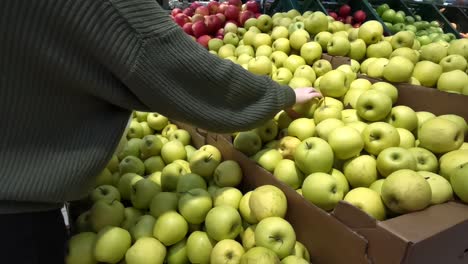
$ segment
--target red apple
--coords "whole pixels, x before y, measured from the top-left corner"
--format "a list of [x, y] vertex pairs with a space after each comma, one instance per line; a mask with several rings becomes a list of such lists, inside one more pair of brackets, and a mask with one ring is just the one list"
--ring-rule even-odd
[[237, 21], [239, 16], [240, 10], [241, 9], [237, 6], [233, 5], [228, 5], [228, 6], [225, 11], [224, 14], [225, 15], [227, 20], [233, 20]]
[[352, 25], [354, 21], [353, 22], [353, 17], [351, 16], [347, 16], [345, 19], [345, 23], [347, 24], [351, 24]]
[[171, 12], [171, 15], [174, 16], [177, 14], [182, 13], [182, 9], [178, 8], [174, 8]]
[[205, 19], [203, 15], [199, 14], [194, 14], [192, 17], [191, 22], [194, 23], [198, 21], [204, 21], [204, 19]]
[[336, 20], [344, 23], [345, 21], [345, 19], [341, 17], [340, 17]]
[[174, 16], [174, 20], [178, 25], [182, 27], [185, 23], [190, 22], [190, 18], [186, 15], [183, 13], [179, 13]]
[[363, 10], [359, 10], [354, 13], [354, 20], [358, 22], [362, 22], [361, 23], [365, 21], [366, 19], [366, 14]]
[[231, 5], [236, 6], [240, 8], [242, 5], [242, 1], [240, 0], [228, 0], [228, 4]]
[[194, 10], [190, 8], [186, 8], [183, 10], [183, 14], [184, 14], [190, 17], [194, 15]]
[[211, 39], [211, 36], [207, 35], [204, 35], [197, 38], [197, 42], [206, 48], [208, 48], [208, 43]]
[[209, 15], [211, 16], [206, 16], [204, 21], [207, 28], [209, 34], [215, 33], [222, 25], [222, 22], [218, 16], [214, 15]]
[[197, 38], [203, 35], [209, 34], [208, 33], [207, 28], [204, 22], [205, 21], [198, 21], [194, 23], [193, 23], [192, 27], [193, 33], [193, 35]]
[[224, 35], [216, 35], [215, 39], [216, 38], [223, 40], [224, 39]]
[[333, 17], [336, 21], [338, 19], [338, 17], [337, 13], [332, 11], [333, 12], [329, 12], [329, 16]]
[[256, 13], [255, 16], [255, 18], [257, 18], [263, 14], [261, 13]]
[[250, 0], [248, 1], [247, 1], [245, 5], [246, 5], [246, 10], [248, 10], [254, 13], [259, 13], [260, 9], [258, 3], [256, 1]]
[[207, 5], [208, 9], [210, 14], [216, 14], [218, 11], [220, 3], [215, 1], [210, 1]]
[[195, 13], [196, 14], [200, 14], [204, 16], [210, 15], [208, 14], [210, 13], [209, 10], [207, 6], [200, 6], [196, 8]]
[[221, 13], [217, 13], [216, 16], [220, 18], [220, 19], [223, 24], [226, 20], [226, 19], [225, 15]]
[[354, 24], [353, 27], [355, 28], [359, 28], [361, 26], [361, 22], [358, 22]]
[[228, 6], [227, 2], [224, 2], [220, 4], [218, 9], [218, 13], [220, 13], [224, 14], [226, 9]]
[[192, 30], [193, 23], [189, 22], [183, 25], [183, 27], [184, 32], [185, 32], [190, 35], [193, 35], [193, 28]]
[[239, 22], [234, 20], [228, 20], [225, 24], [225, 28], [227, 24], [228, 25], [230, 23], [232, 23], [238, 27], [239, 26]]
[[349, 5], [345, 4], [346, 5], [341, 6], [339, 10], [339, 12], [338, 12], [341, 17], [348, 17], [346, 16], [350, 15], [351, 11], [351, 7]]
[[216, 35], [217, 36], [224, 36], [224, 28], [221, 28], [217, 30]]
[[246, 21], [251, 18], [253, 18], [255, 17], [255, 13], [249, 10], [245, 10], [245, 11], [240, 12], [239, 17], [239, 22], [241, 26], [243, 26], [245, 22]]
[[199, 7], [203, 5], [199, 2], [197, 1], [194, 2], [192, 2], [189, 7], [190, 8], [194, 10], [195, 10]]

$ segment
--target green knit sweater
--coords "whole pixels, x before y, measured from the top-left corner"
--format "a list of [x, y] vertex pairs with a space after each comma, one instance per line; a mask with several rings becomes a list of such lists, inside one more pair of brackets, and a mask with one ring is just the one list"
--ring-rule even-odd
[[295, 95], [291, 88], [278, 85], [266, 76], [254, 76], [239, 66], [210, 54], [183, 32], [154, 0], [2, 0], [0, 10], [0, 119], [2, 128], [0, 134], [0, 213], [8, 213], [43, 210], [60, 207], [64, 202], [83, 198], [92, 186], [94, 177], [105, 167], [123, 134], [132, 110], [151, 111], [216, 132], [226, 132], [253, 128], [294, 103]]

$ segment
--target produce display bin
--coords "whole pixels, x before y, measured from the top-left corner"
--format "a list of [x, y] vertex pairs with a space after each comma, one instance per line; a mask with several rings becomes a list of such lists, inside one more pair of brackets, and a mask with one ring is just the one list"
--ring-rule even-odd
[[410, 16], [414, 15], [412, 13], [406, 4], [406, 3], [401, 0], [368, 0], [372, 7], [375, 9], [379, 6], [383, 4], [388, 4], [390, 8], [395, 10], [396, 11], [403, 11], [406, 15], [410, 15]]
[[457, 6], [443, 5], [437, 5], [437, 9], [438, 8], [440, 13], [450, 22], [455, 23], [457, 26], [456, 30], [463, 33], [468, 33], [468, 15], [463, 11], [462, 7]]
[[322, 4], [321, 1], [315, 0], [276, 0], [271, 3], [271, 6], [268, 8], [264, 8], [264, 12], [267, 14], [271, 15], [278, 12], [286, 12], [290, 10], [295, 9], [302, 13], [306, 11], [320, 11], [326, 13], [327, 13], [326, 10]]
[[420, 15], [423, 20], [430, 21], [438, 21], [445, 34], [446, 33], [453, 33], [457, 38], [461, 37], [458, 31], [454, 29], [448, 20], [439, 12], [438, 8], [434, 5], [429, 3], [425, 3], [409, 1], [405, 1], [405, 2], [414, 15]]

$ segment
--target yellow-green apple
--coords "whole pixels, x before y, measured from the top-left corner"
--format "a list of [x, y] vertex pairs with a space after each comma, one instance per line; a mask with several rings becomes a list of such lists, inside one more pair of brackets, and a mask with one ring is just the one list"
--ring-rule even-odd
[[[314, 71], [312, 67], [308, 65], [302, 65], [297, 68], [294, 73], [294, 77], [300, 77], [308, 79], [311, 83], [310, 87], [311, 85], [312, 87], [312, 83], [316, 80], [316, 76]], [[306, 86], [301, 86], [304, 87], [308, 87]]]
[[206, 231], [209, 237], [210, 237], [217, 241], [220, 241], [224, 239], [235, 239], [240, 233], [242, 229], [242, 220], [240, 215], [238, 211], [234, 208], [230, 206], [221, 205], [213, 208], [209, 211], [206, 217], [205, 222]]
[[122, 199], [118, 190], [115, 186], [109, 185], [101, 185], [97, 187], [90, 193], [90, 197], [91, 201], [96, 202], [103, 199], [105, 200], [112, 201], [114, 200], [119, 201]]
[[294, 21], [294, 18], [293, 20], [289, 26], [288, 25], [289, 36], [291, 36], [293, 32], [297, 31], [298, 30], [304, 30], [304, 22], [302, 21]]
[[76, 223], [76, 228], [77, 232], [94, 232], [91, 224], [90, 215], [90, 210], [89, 210], [82, 213], [78, 216], [75, 225]]
[[424, 60], [426, 61], [421, 61], [416, 64], [413, 71], [413, 75], [412, 76], [416, 78], [421, 84], [423, 86], [429, 87], [433, 87], [436, 85], [439, 78], [442, 73], [442, 68], [440, 65], [430, 61]]
[[241, 65], [246, 64], [248, 65], [248, 63], [253, 57], [251, 55], [247, 54], [240, 54], [237, 60], [237, 63]]
[[281, 161], [283, 158], [282, 154], [276, 149], [263, 149], [254, 155], [253, 158], [257, 164], [264, 168], [266, 170], [270, 172], [273, 172], [275, 168], [279, 161]]
[[344, 31], [345, 29], [344, 23], [340, 21], [334, 21], [329, 24], [329, 31], [333, 33], [340, 32], [340, 31]]
[[415, 50], [412, 49], [408, 47], [403, 47], [395, 49], [391, 54], [390, 57], [391, 58], [398, 56], [404, 57], [408, 59], [414, 64], [416, 64], [419, 60], [419, 53]]
[[389, 62], [390, 61], [386, 58], [376, 58], [376, 60], [372, 61], [369, 65], [367, 71], [367, 75], [374, 78], [380, 78], [383, 76], [383, 72], [386, 66]]
[[[269, 34], [265, 33], [257, 33], [253, 38], [253, 43], [252, 43], [255, 49], [263, 45], [266, 45], [271, 46], [272, 42], [272, 40]], [[244, 40], [244, 45], [246, 45], [245, 41]], [[247, 34], [246, 32], [245, 34]]]
[[294, 189], [296, 189], [300, 188], [304, 179], [304, 175], [303, 174], [292, 160], [286, 159], [284, 159], [279, 161], [275, 168], [273, 172], [273, 176], [282, 182]]
[[339, 201], [343, 199], [344, 195], [343, 190], [339, 188], [338, 182], [336, 178], [327, 173], [320, 172], [316, 172], [311, 174], [307, 176], [303, 183], [302, 188], [302, 192], [305, 199], [326, 211], [330, 211], [336, 206]]
[[161, 131], [161, 135], [164, 137], [168, 139], [171, 133], [178, 129], [177, 125], [173, 124], [169, 124]]
[[269, 120], [259, 127], [255, 129], [256, 133], [259, 135], [263, 142], [268, 142], [276, 138], [278, 133], [278, 126], [276, 122], [272, 119]]
[[400, 105], [392, 108], [391, 112], [388, 117], [388, 123], [392, 125], [397, 128], [404, 128], [410, 131], [414, 131], [418, 126], [418, 121], [416, 113], [414, 110], [407, 106]]
[[422, 171], [437, 172], [439, 167], [439, 163], [436, 156], [433, 153], [426, 149], [417, 147], [413, 147], [408, 149], [414, 157], [416, 160], [416, 171]]
[[256, 50], [255, 57], [257, 57], [264, 56], [269, 58], [271, 55], [273, 51], [272, 47], [268, 45], [260, 45]]
[[344, 174], [339, 170], [334, 168], [330, 174], [336, 179], [338, 183], [338, 187], [343, 190], [343, 194], [346, 195], [349, 191], [349, 184]]
[[404, 149], [409, 149], [415, 147], [415, 139], [416, 141], [414, 134], [412, 133], [408, 130], [404, 128], [397, 128], [400, 138], [400, 143], [399, 147], [406, 148]]
[[307, 64], [312, 65], [316, 61], [321, 58], [322, 52], [322, 48], [320, 44], [316, 42], [308, 42], [304, 44], [303, 44], [300, 50], [300, 54], [305, 60]]
[[287, 128], [292, 121], [293, 121], [291, 117], [283, 110], [279, 112], [278, 113], [274, 119], [277, 123], [278, 125], [278, 129], [283, 129]]
[[353, 128], [345, 126], [343, 126], [335, 129], [329, 134], [328, 138], [328, 142], [332, 149], [336, 158], [344, 160], [349, 159], [356, 156], [360, 154], [364, 146], [364, 142], [361, 135], [358, 131]]
[[238, 57], [243, 54], [245, 54], [249, 55], [253, 57], [255, 53], [255, 52], [252, 46], [248, 45], [239, 45], [241, 46], [237, 46], [235, 50], [235, 56]]
[[385, 179], [378, 179], [378, 180], [372, 183], [369, 187], [369, 189], [374, 190], [376, 192], [380, 195], [381, 195], [381, 188]]
[[230, 239], [226, 239], [216, 243], [211, 252], [210, 257], [210, 264], [233, 264], [240, 263], [240, 260], [245, 251], [242, 245], [238, 242], [234, 240]]
[[185, 219], [189, 224], [200, 224], [204, 221], [208, 211], [212, 208], [213, 204], [212, 197], [205, 189], [199, 188], [188, 190], [181, 195], [178, 201], [178, 210]]
[[[255, 30], [251, 30], [256, 27], [251, 27], [244, 35], [242, 40], [243, 40], [244, 45], [253, 46], [254, 44], [254, 40], [257, 34], [258, 34]], [[219, 51], [218, 52], [219, 54]]]
[[359, 187], [369, 187], [372, 183], [376, 181], [378, 177], [377, 164], [376, 159], [369, 155], [362, 155], [351, 159], [345, 162], [343, 166], [343, 172], [350, 186], [354, 188]]
[[296, 30], [290, 34], [289, 39], [291, 48], [295, 49], [296, 50], [300, 50], [302, 46], [303, 45], [309, 41], [310, 37], [309, 33], [306, 30], [302, 29], [298, 29]]
[[278, 257], [282, 259], [289, 255], [294, 248], [296, 241], [296, 235], [294, 230], [290, 223], [283, 219], [279, 217], [269, 217], [260, 221], [257, 225], [255, 229], [255, 240], [256, 246], [264, 247], [269, 249], [276, 253]]
[[245, 131], [238, 133], [234, 139], [233, 144], [234, 148], [240, 151], [248, 156], [251, 156], [256, 153], [261, 149], [262, 145], [262, 141], [259, 135], [254, 131]]
[[306, 174], [310, 174], [316, 172], [330, 172], [332, 168], [334, 156], [333, 155], [333, 151], [328, 143], [324, 140], [320, 138], [316, 137], [312, 137], [302, 141], [300, 145], [297, 148], [294, 154], [294, 159], [296, 163], [300, 170]]
[[143, 129], [143, 128], [139, 122], [135, 120], [132, 120], [128, 128], [127, 137], [127, 138], [131, 139], [132, 138], [141, 138], [144, 136]]
[[314, 12], [304, 20], [305, 29], [312, 35], [315, 35], [321, 32], [328, 31], [328, 27], [329, 25], [327, 17], [324, 13], [320, 12]]
[[361, 118], [358, 116], [357, 111], [358, 110], [352, 109], [345, 109], [341, 111], [342, 120], [345, 124], [357, 121], [361, 121]]
[[157, 185], [161, 186], [161, 177], [162, 173], [161, 171], [157, 171], [147, 176], [147, 178], [151, 180], [157, 184]]
[[366, 45], [368, 45], [376, 43], [381, 40], [383, 33], [383, 27], [380, 22], [379, 22], [375, 20], [370, 20], [364, 23], [363, 23], [359, 29], [358, 36], [361, 39], [365, 41]]
[[183, 240], [188, 232], [188, 224], [184, 217], [178, 213], [174, 211], [168, 211], [159, 216], [157, 219], [153, 229], [153, 236], [161, 242], [166, 246], [170, 246], [175, 244], [180, 241]]
[[122, 199], [126, 200], [130, 200], [132, 189], [133, 184], [137, 182], [138, 181], [143, 179], [143, 177], [137, 174], [133, 173], [126, 173], [121, 176], [117, 185], [120, 194]]
[[279, 141], [278, 148], [284, 159], [289, 159], [293, 160], [294, 159], [294, 155], [296, 148], [300, 145], [301, 141], [297, 138], [292, 136], [285, 136]]
[[259, 221], [260, 221], [266, 218], [276, 216], [280, 217], [284, 217], [286, 213], [287, 209], [287, 202], [285, 194], [278, 188], [274, 186], [270, 185], [262, 185], [264, 186], [257, 187], [252, 193], [249, 198], [249, 206], [253, 216]]
[[278, 22], [278, 25], [281, 26], [288, 27], [289, 29], [289, 27], [293, 22], [291, 18], [287, 17], [282, 17], [284, 18], [280, 18]]
[[163, 191], [176, 191], [177, 186], [179, 178], [183, 175], [189, 172], [180, 164], [178, 163], [171, 163], [167, 165], [166, 165], [162, 171], [161, 174], [161, 187]]
[[431, 204], [435, 205], [436, 204], [441, 204], [453, 199], [453, 190], [451, 185], [449, 181], [443, 177], [435, 173], [426, 171], [419, 171], [418, 173], [426, 179], [429, 184], [431, 188], [432, 196], [431, 200]]
[[465, 162], [459, 166], [455, 167], [450, 178], [450, 180], [453, 190], [455, 193], [463, 202], [468, 203], [468, 163]]
[[136, 182], [132, 185], [131, 200], [133, 207], [137, 209], [148, 209], [152, 199], [155, 195], [161, 191], [161, 187], [151, 180], [149, 179], [143, 179]]
[[262, 32], [266, 33], [270, 32], [273, 26], [273, 22], [271, 17], [270, 16], [266, 14], [263, 14], [258, 17], [257, 16], [257, 21], [256, 25]]
[[333, 56], [345, 56], [349, 53], [350, 49], [350, 43], [348, 39], [344, 37], [340, 36], [333, 36], [331, 40], [328, 42], [327, 47], [327, 53]]
[[422, 46], [420, 50], [420, 59], [430, 61], [438, 64], [443, 58], [447, 56], [447, 46], [446, 48], [443, 44], [436, 42], [434, 42], [427, 45]]
[[205, 232], [201, 231], [196, 231], [191, 233], [187, 239], [186, 246], [187, 257], [190, 263], [209, 263], [210, 261], [211, 253], [213, 249], [217, 242]]
[[347, 56], [357, 61], [360, 61], [364, 59], [366, 55], [366, 51], [367, 51], [365, 42], [361, 39], [356, 39], [350, 42], [350, 48], [348, 53]]
[[242, 170], [238, 163], [233, 160], [225, 160], [218, 165], [214, 172], [213, 177], [215, 184], [220, 187], [235, 187], [241, 183], [243, 175]]
[[224, 59], [230, 57], [235, 56], [235, 46], [231, 44], [226, 44], [222, 46], [221, 46], [218, 51], [218, 55], [219, 57]]
[[359, 187], [352, 190], [345, 196], [343, 200], [351, 204], [365, 212], [376, 219], [381, 221], [385, 219], [386, 215], [385, 206], [381, 198], [379, 193], [369, 188], [363, 187]]
[[395, 49], [401, 48], [403, 47], [412, 48], [414, 44], [415, 36], [415, 34], [411, 31], [400, 31], [393, 35], [391, 39], [391, 44], [394, 50]]
[[351, 68], [353, 72], [358, 73], [360, 69], [360, 64], [357, 60], [353, 59], [351, 59]]
[[369, 59], [370, 57], [377, 58], [389, 58], [392, 52], [392, 47], [390, 43], [386, 41], [380, 41], [380, 42], [373, 44], [369, 45], [366, 51], [366, 55]]
[[176, 160], [172, 163], [176, 163], [182, 166], [185, 171], [185, 173], [190, 173], [192, 172], [190, 168], [190, 163], [186, 160]]
[[443, 91], [459, 93], [462, 93], [464, 89], [468, 89], [468, 75], [464, 71], [458, 70], [452, 70], [454, 71], [445, 72], [441, 74], [437, 82], [437, 89]]
[[405, 169], [396, 171], [389, 175], [382, 184], [381, 195], [386, 206], [392, 211], [396, 213], [406, 213], [421, 210], [430, 205], [432, 193], [430, 185], [423, 176], [416, 172], [408, 169]]
[[254, 58], [248, 62], [248, 70], [253, 73], [259, 75], [270, 75], [272, 71], [272, 63], [268, 56], [259, 56], [255, 58]]
[[378, 59], [376, 58], [369, 58], [365, 59], [361, 64], [360, 69], [361, 74], [367, 74], [368, 69], [370, 64]]
[[383, 71], [383, 77], [388, 81], [396, 83], [399, 82], [407, 82], [410, 80], [414, 67], [414, 63], [405, 57], [401, 56], [396, 56], [391, 58], [386, 66]]
[[438, 117], [427, 120], [427, 121], [423, 123], [418, 133], [419, 145], [420, 147], [425, 148], [431, 151], [436, 154], [442, 154], [454, 150], [459, 149], [464, 142], [464, 138], [465, 130], [461, 128], [458, 124], [452, 121], [442, 118], [436, 118]]
[[253, 225], [249, 225], [246, 229], [245, 227], [244, 230], [241, 234], [242, 245], [245, 250], [249, 250], [254, 247], [255, 247], [255, 232], [256, 224], [251, 224]]
[[369, 124], [362, 122], [364, 121], [353, 121], [355, 122], [351, 122], [344, 125], [351, 127], [355, 129], [362, 134], [364, 130], [367, 126]]
[[357, 75], [355, 71], [353, 69], [351, 65], [343, 64], [345, 65], [341, 65], [335, 69], [338, 70], [339, 70], [345, 73], [346, 75], [346, 79], [348, 83], [349, 81], [349, 85], [356, 79]]
[[[308, 79], [304, 77], [296, 77], [294, 76], [287, 85], [294, 89], [299, 88], [306, 87], [310, 87], [312, 86], [312, 82]], [[303, 64], [302, 66], [304, 66]]]
[[240, 201], [243, 196], [241, 192], [237, 189], [233, 187], [223, 187], [216, 190], [212, 198], [213, 198], [213, 205], [214, 207], [219, 206], [230, 206], [236, 209], [236, 211], [239, 207], [239, 205]]
[[385, 119], [392, 110], [392, 102], [391, 98], [384, 93], [372, 89], [362, 93], [359, 97], [356, 103], [356, 109], [359, 116], [363, 119], [369, 121], [379, 121]]
[[443, 72], [447, 72], [455, 70], [458, 70], [465, 71], [467, 67], [467, 61], [463, 56], [456, 54], [452, 54], [454, 55], [449, 55], [441, 59], [442, 60], [438, 63], [443, 67]]
[[314, 37], [314, 41], [319, 43], [321, 45], [322, 49], [322, 51], [327, 51], [327, 48], [328, 44], [331, 40], [333, 36], [333, 34], [327, 31], [324, 31], [319, 33]]
[[[161, 150], [163, 145], [164, 145], [160, 137], [158, 137], [154, 135], [148, 135], [142, 138], [143, 142], [140, 147], [140, 154], [142, 159], [146, 159], [151, 157], [160, 155]], [[189, 136], [189, 141], [190, 139], [190, 134]], [[188, 144], [183, 144], [186, 145]]]
[[288, 54], [285, 53], [281, 51], [275, 51], [270, 55], [270, 59], [274, 65], [278, 68], [283, 67], [284, 61], [288, 58]]
[[216, 168], [219, 164], [220, 163], [220, 159], [218, 159], [211, 153], [207, 151], [197, 150], [192, 156], [190, 160], [190, 168], [191, 172], [201, 176], [205, 178], [206, 179], [210, 179], [212, 176]]
[[410, 84], [420, 86], [421, 84], [416, 78], [412, 76], [410, 79], [410, 83], [409, 81]]
[[395, 171], [403, 169], [417, 170], [417, 162], [415, 158], [409, 150], [399, 147], [389, 147], [378, 154], [377, 161], [377, 169], [381, 176], [386, 177]]
[[135, 241], [141, 238], [146, 237], [153, 237], [153, 233], [152, 235], [154, 225], [156, 220], [153, 216], [149, 215], [143, 215], [137, 219], [135, 223], [130, 229], [129, 231], [132, 237], [132, 241]]
[[162, 215], [163, 214], [170, 211], [176, 211], [178, 207], [178, 200], [179, 198], [177, 193], [173, 192], [161, 192], [156, 195], [153, 198], [150, 204], [150, 214], [156, 219]]
[[366, 127], [362, 133], [364, 140], [364, 145], [365, 143], [364, 149], [369, 153], [373, 155], [378, 155], [381, 151], [390, 147], [395, 147], [399, 146], [400, 141], [399, 134], [396, 128], [389, 124], [384, 122], [374, 122], [376, 123], [371, 123]]
[[305, 59], [298, 55], [291, 54], [283, 63], [283, 67], [285, 67], [289, 69], [293, 74], [295, 71], [299, 66], [306, 65]]
[[359, 98], [367, 89], [356, 88], [352, 89], [350, 88], [347, 92], [343, 98], [343, 102], [345, 106], [350, 106], [354, 109], [356, 109], [357, 102]]
[[[143, 175], [145, 171], [144, 163], [138, 158], [134, 156], [128, 156], [121, 160], [121, 161], [119, 165], [119, 172], [122, 176], [123, 175], [127, 173], [135, 173], [141, 175]], [[107, 169], [104, 169], [102, 173], [98, 176], [96, 180], [96, 184], [110, 184], [111, 174]]]
[[188, 240], [184, 239], [168, 248], [166, 258], [168, 263], [188, 263], [189, 261], [187, 255], [186, 241]]
[[271, 34], [272, 40], [276, 40], [282, 38], [288, 38], [289, 36], [289, 32], [287, 27], [281, 26], [277, 26], [273, 28]]
[[113, 154], [111, 158], [106, 166], [107, 169], [112, 173], [117, 172], [119, 168], [118, 169], [119, 163], [119, 159], [116, 154]]
[[245, 193], [241, 199], [239, 203], [239, 212], [243, 220], [252, 225], [258, 223], [258, 221], [254, 214], [253, 213], [250, 207], [250, 197], [253, 191], [248, 191], [250, 192]]
[[70, 264], [96, 264], [97, 262], [94, 255], [94, 247], [97, 236], [94, 232], [84, 232], [73, 235], [68, 242], [68, 252], [66, 256], [65, 263]]
[[461, 39], [459, 39], [451, 41], [448, 49], [448, 53], [449, 55], [456, 54], [464, 56], [464, 58], [468, 60], [468, 40], [463, 38]]
[[288, 128], [288, 136], [292, 136], [296, 137], [301, 141], [307, 138], [312, 137], [315, 133], [315, 124], [314, 119], [306, 118], [299, 118], [291, 122]]
[[187, 155], [184, 145], [181, 141], [175, 140], [174, 141], [170, 141], [162, 146], [161, 151], [161, 156], [166, 164], [168, 164], [176, 160], [183, 159], [181, 160], [186, 159], [186, 155]]
[[316, 61], [315, 61], [312, 66], [317, 77], [321, 77], [322, 76], [326, 73], [332, 70], [332, 66], [330, 62], [324, 59], [320, 59]]
[[[149, 175], [155, 172], [162, 171], [162, 170], [165, 166], [165, 164], [161, 156], [152, 156], [144, 161], [146, 175]], [[190, 151], [191, 150], [186, 148], [186, 151]]]
[[[273, 73], [272, 78], [275, 81], [280, 84], [284, 85], [288, 85], [293, 77], [293, 75], [289, 69], [282, 67]], [[287, 58], [287, 55], [286, 56]]]
[[214, 51], [218, 52], [221, 46], [222, 47], [224, 45], [224, 41], [220, 39], [216, 38], [213, 38], [209, 40], [208, 44], [208, 48], [210, 51]]
[[246, 252], [241, 258], [240, 264], [245, 264], [252, 263], [261, 264], [273, 264], [271, 263], [279, 264], [280, 260], [275, 252], [271, 250], [264, 247], [262, 247], [256, 246], [258, 247], [253, 247]]
[[94, 250], [94, 254], [95, 260], [99, 262], [110, 263], [117, 263], [124, 258], [127, 251], [131, 245], [131, 237], [128, 231], [122, 228], [117, 227], [113, 226], [106, 226], [98, 233], [95, 241]]
[[223, 40], [224, 44], [230, 44], [236, 46], [237, 46], [239, 42], [239, 38], [237, 34], [233, 32], [228, 32], [224, 34]]
[[125, 262], [129, 264], [135, 263], [163, 263], [165, 259], [167, 252], [166, 248], [161, 242], [154, 238], [150, 237], [145, 237], [136, 241], [127, 251], [125, 255]]
[[466, 132], [468, 132], [468, 125], [464, 118], [458, 115], [452, 114], [444, 114], [446, 115], [441, 115], [437, 117], [442, 118], [449, 120], [450, 120], [456, 123]]
[[281, 51], [287, 54], [291, 53], [290, 52], [291, 46], [290, 48], [290, 43], [289, 39], [285, 38], [279, 38], [275, 40], [274, 41], [271, 47], [272, 49], [272, 51]]
[[384, 93], [391, 98], [393, 104], [397, 101], [398, 95], [398, 89], [393, 85], [389, 83], [385, 82], [376, 82], [371, 85], [371, 89], [379, 91], [383, 93]]
[[306, 264], [310, 263], [310, 262], [300, 257], [292, 255], [286, 257], [280, 262], [283, 264]]
[[141, 122], [140, 123], [140, 124], [142, 128], [143, 136], [150, 135], [154, 134], [154, 130], [153, 129], [149, 127], [148, 123], [145, 121]]
[[468, 150], [459, 149], [447, 153], [441, 156], [439, 160], [440, 169], [439, 174], [444, 177], [448, 180], [451, 178], [456, 168], [462, 165], [467, 162], [468, 162]]
[[319, 88], [323, 96], [327, 96], [331, 97], [338, 98], [346, 94], [352, 80], [349, 80], [344, 72], [339, 70], [332, 70], [324, 74], [320, 82], [320, 86]]
[[316, 135], [322, 139], [328, 142], [328, 138], [332, 131], [338, 128], [338, 127], [342, 127], [346, 125], [344, 123], [341, 119], [333, 118], [328, 118], [317, 124], [316, 129]]

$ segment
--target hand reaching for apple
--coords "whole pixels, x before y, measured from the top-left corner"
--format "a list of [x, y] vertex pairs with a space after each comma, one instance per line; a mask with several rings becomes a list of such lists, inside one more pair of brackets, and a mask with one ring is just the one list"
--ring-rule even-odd
[[307, 102], [315, 98], [321, 98], [322, 96], [322, 94], [314, 88], [310, 87], [306, 87], [308, 88], [300, 88], [294, 89], [296, 96], [296, 104], [302, 104]]

